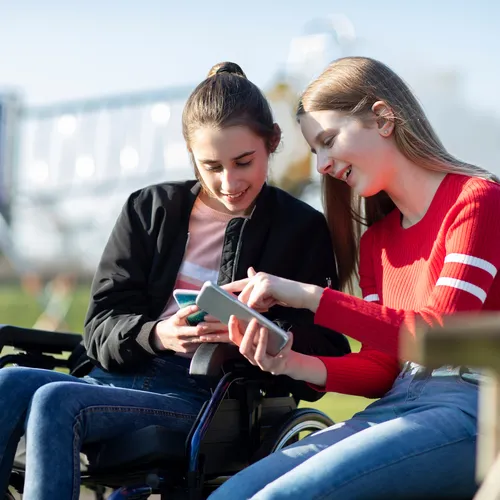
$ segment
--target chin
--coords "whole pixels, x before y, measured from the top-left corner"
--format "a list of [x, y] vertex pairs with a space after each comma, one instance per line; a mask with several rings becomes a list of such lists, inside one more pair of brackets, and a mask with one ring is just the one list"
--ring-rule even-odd
[[247, 207], [233, 204], [223, 203], [222, 203], [228, 213], [236, 215], [243, 213], [247, 210]]
[[372, 186], [368, 186], [364, 185], [358, 186], [355, 185], [352, 189], [354, 193], [361, 197], [366, 198], [371, 197], [379, 193], [381, 190], [376, 188]]

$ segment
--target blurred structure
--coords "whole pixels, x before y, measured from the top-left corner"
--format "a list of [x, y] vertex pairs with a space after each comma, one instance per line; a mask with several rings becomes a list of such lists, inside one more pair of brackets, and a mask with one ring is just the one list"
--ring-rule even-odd
[[58, 270], [76, 270], [80, 273], [92, 273], [107, 237], [128, 194], [146, 185], [165, 180], [180, 180], [191, 176], [191, 170], [180, 127], [181, 112], [190, 88], [174, 88], [160, 91], [70, 103], [47, 107], [28, 108], [23, 111], [18, 163], [17, 167], [11, 231], [19, 253], [33, 269], [42, 269], [50, 274]]
[[311, 153], [308, 145], [303, 139], [295, 117], [295, 110], [298, 97], [298, 93], [287, 83], [279, 80], [274, 87], [266, 94], [272, 106], [275, 119], [282, 131], [282, 140], [279, 148], [272, 158], [270, 172], [270, 182], [299, 197], [307, 185], [311, 182], [312, 170]]
[[13, 92], [0, 93], [0, 215], [5, 222], [9, 225], [11, 218], [11, 208], [13, 193], [13, 177], [16, 164], [16, 159], [15, 154], [19, 123], [19, 113], [21, 104], [20, 97], [17, 93]]
[[283, 131], [283, 141], [280, 149], [273, 159], [271, 174], [271, 181], [320, 210], [322, 209], [319, 184], [320, 178], [308, 145], [304, 140], [295, 119], [295, 112], [300, 93], [310, 81], [320, 74], [323, 69], [334, 59], [354, 53], [358, 46], [358, 42], [353, 24], [345, 15], [338, 14], [327, 17], [313, 20], [306, 23], [301, 34], [291, 40], [284, 71], [277, 77], [275, 85], [268, 91], [267, 95], [273, 107], [276, 119]]

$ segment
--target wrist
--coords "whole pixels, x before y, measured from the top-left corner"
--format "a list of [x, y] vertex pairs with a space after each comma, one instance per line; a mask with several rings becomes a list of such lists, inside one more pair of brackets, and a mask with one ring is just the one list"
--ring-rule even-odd
[[159, 352], [163, 351], [165, 349], [164, 348], [155, 330], [152, 335], [151, 344], [154, 351]]
[[309, 284], [305, 284], [304, 287], [305, 296], [304, 299], [304, 308], [308, 309], [312, 312], [315, 313], [318, 308], [324, 289], [318, 286]]
[[300, 379], [299, 375], [301, 362], [300, 360], [301, 354], [295, 351], [291, 350], [288, 356], [285, 367], [284, 371], [282, 374], [290, 377], [296, 380]]
[[163, 343], [162, 341], [162, 337], [158, 331], [158, 325], [161, 323], [157, 323], [154, 327], [152, 331], [151, 337], [151, 341], [150, 342], [154, 350], [158, 352], [164, 351], [168, 349]]
[[299, 353], [291, 350], [283, 374], [297, 380], [303, 381], [314, 384], [320, 387], [324, 387], [326, 383], [327, 373], [324, 363], [319, 359], [315, 357]]

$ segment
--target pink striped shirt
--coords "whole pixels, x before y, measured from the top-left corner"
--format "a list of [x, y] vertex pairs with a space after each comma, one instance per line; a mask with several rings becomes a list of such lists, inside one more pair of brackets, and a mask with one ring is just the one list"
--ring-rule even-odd
[[[222, 250], [227, 224], [235, 216], [219, 212], [209, 207], [198, 197], [195, 202], [189, 221], [189, 231], [188, 242], [182, 264], [179, 270], [174, 289], [182, 289], [199, 290], [205, 281], [217, 282], [222, 255]], [[178, 307], [172, 295], [160, 317], [166, 319], [177, 312]]]

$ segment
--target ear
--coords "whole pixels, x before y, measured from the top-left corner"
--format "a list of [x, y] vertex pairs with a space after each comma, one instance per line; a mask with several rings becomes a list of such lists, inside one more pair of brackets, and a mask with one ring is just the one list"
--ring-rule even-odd
[[281, 130], [278, 124], [274, 122], [273, 128], [274, 126], [274, 134], [272, 140], [270, 141], [269, 148], [269, 152], [273, 154], [276, 150], [281, 140]]
[[391, 108], [383, 101], [376, 101], [372, 107], [372, 111], [377, 117], [376, 121], [380, 135], [384, 137], [390, 137], [394, 130], [394, 114]]

